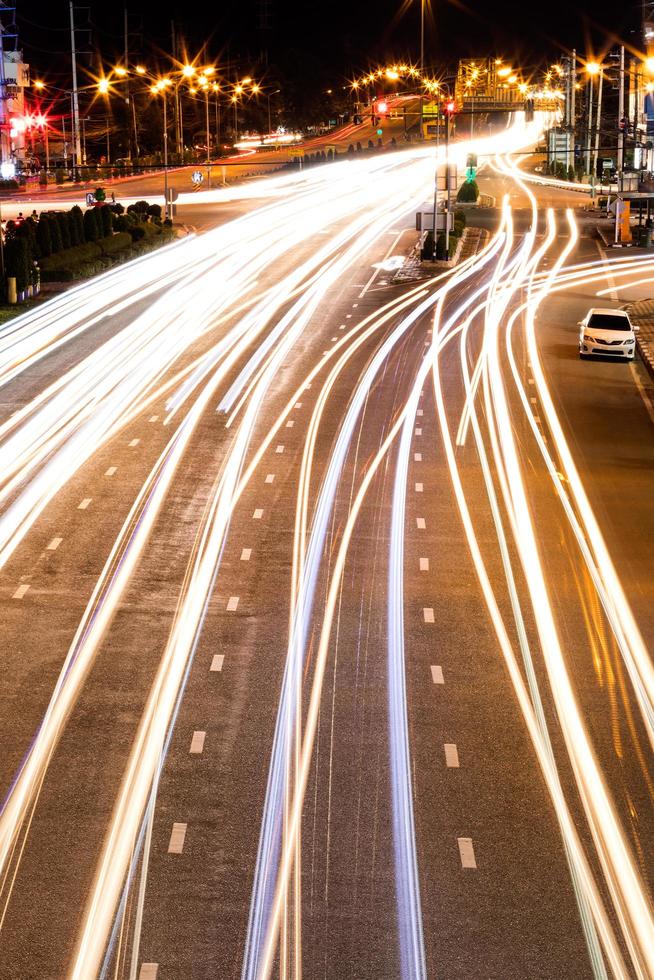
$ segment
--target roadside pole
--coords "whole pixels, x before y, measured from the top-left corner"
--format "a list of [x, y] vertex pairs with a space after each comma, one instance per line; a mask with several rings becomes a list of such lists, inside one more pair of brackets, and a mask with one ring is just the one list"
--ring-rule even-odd
[[446, 127], [445, 131], [446, 141], [446, 159], [445, 164], [446, 186], [447, 201], [445, 219], [445, 258], [449, 261], [449, 218], [451, 206], [450, 166], [449, 155], [450, 133], [450, 112], [446, 110], [445, 117]]

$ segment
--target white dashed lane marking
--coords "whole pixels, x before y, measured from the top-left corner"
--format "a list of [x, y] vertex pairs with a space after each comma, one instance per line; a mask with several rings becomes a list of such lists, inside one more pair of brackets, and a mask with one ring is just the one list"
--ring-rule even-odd
[[415, 491], [419, 493], [423, 492], [423, 483], [419, 482], [418, 481], [415, 485]]
[[143, 962], [139, 974], [139, 980], [156, 980], [158, 971], [158, 964], [150, 962]]
[[418, 529], [424, 529], [426, 528], [426, 524], [425, 519], [421, 517], [417, 517], [416, 520]]
[[181, 854], [183, 851], [187, 827], [187, 823], [173, 823], [168, 849], [168, 853], [175, 854]]
[[18, 599], [22, 599], [30, 588], [30, 584], [24, 584], [19, 586], [11, 598]]
[[457, 745], [453, 743], [445, 743], [444, 748], [446, 763], [447, 767], [452, 768], [460, 768]]
[[227, 611], [236, 611], [238, 607], [239, 601], [239, 597], [233, 596], [228, 599], [227, 605]]
[[134, 447], [138, 445], [140, 441], [140, 439], [139, 438], [135, 438], [128, 443], [129, 447]]
[[189, 752], [191, 754], [201, 754], [203, 751], [206, 735], [206, 731], [194, 731], [191, 742]]
[[424, 413], [423, 414], [423, 410], [419, 408], [418, 410], [417, 408], [417, 415], [418, 417], [422, 417]]
[[419, 560], [419, 565], [420, 571], [429, 571], [429, 558], [421, 557]]
[[415, 435], [417, 436], [421, 436], [422, 434], [422, 428], [418, 427], [416, 427], [415, 430]]
[[441, 666], [437, 665], [432, 665], [431, 670], [432, 682], [435, 684], [444, 684], [443, 670]]
[[465, 868], [476, 869], [477, 867], [473, 845], [471, 838], [457, 838], [462, 867]]
[[278, 445], [276, 448], [275, 452], [278, 454], [282, 454], [284, 451], [284, 446], [282, 445]]
[[110, 477], [114, 475], [117, 471], [117, 466], [113, 466], [108, 468], [105, 472], [104, 476]]
[[263, 509], [258, 508], [254, 511], [253, 515], [253, 519], [258, 520], [262, 519], [263, 513]]
[[153, 415], [149, 418], [149, 422], [152, 423], [157, 422], [159, 417], [157, 416], [159, 415]]
[[429, 607], [425, 607], [427, 608], [423, 608], [423, 617], [425, 623], [434, 623], [435, 621], [433, 608]]
[[54, 537], [47, 546], [47, 550], [53, 551], [57, 549], [61, 544], [63, 539], [60, 537]]
[[80, 503], [78, 506], [78, 509], [84, 510], [88, 508], [88, 507], [92, 501], [92, 498], [84, 498]]
[[286, 423], [286, 427], [288, 428], [292, 428], [294, 425], [294, 420], [288, 420]]
[[240, 560], [243, 561], [249, 561], [251, 557], [252, 549], [250, 548], [243, 548], [241, 553]]
[[422, 455], [420, 452], [416, 452], [415, 454], [414, 452], [414, 461], [419, 462], [423, 461], [422, 460]]
[[220, 654], [215, 654], [212, 659], [210, 671], [214, 672], [218, 672], [222, 671], [223, 667], [224, 659], [224, 655]]
[[301, 409], [302, 407], [302, 403], [300, 402], [296, 402], [294, 408], [297, 409]]
[[265, 481], [266, 484], [272, 484], [275, 478], [274, 474], [267, 474]]

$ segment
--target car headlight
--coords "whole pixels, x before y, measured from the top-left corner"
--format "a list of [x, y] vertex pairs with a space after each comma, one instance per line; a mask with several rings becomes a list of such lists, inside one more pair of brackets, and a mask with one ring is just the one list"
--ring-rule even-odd
[[582, 339], [586, 342], [592, 343], [596, 343], [595, 339], [589, 335], [585, 335]]

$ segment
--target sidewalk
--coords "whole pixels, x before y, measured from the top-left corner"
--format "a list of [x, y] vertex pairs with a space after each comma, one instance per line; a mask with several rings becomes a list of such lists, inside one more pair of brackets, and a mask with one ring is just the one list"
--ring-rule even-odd
[[654, 299], [645, 299], [628, 304], [625, 308], [632, 320], [640, 329], [636, 336], [637, 347], [644, 364], [654, 380]]

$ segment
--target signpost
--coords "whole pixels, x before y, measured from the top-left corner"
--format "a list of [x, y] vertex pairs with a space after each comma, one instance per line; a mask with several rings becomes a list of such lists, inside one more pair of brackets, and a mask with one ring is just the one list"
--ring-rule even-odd
[[198, 187], [203, 183], [204, 177], [201, 171], [197, 170], [191, 174], [191, 180], [194, 185]]

